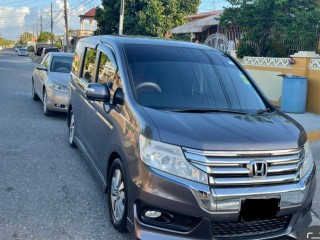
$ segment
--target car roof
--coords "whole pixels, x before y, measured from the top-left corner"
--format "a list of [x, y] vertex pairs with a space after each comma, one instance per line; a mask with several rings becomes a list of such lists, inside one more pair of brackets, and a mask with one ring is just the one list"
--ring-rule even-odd
[[182, 47], [199, 49], [210, 50], [214, 50], [219, 51], [215, 49], [204, 45], [188, 42], [180, 41], [169, 39], [154, 38], [139, 36], [126, 36], [106, 35], [102, 35], [100, 36], [95, 36], [81, 39], [80, 42], [89, 42], [95, 44], [95, 43], [106, 42], [113, 42], [121, 44], [133, 44], [154, 45], [167, 46]]
[[61, 57], [66, 56], [73, 57], [74, 55], [74, 53], [70, 53], [60, 52], [51, 52], [47, 53], [48, 55], [55, 56], [63, 56]]

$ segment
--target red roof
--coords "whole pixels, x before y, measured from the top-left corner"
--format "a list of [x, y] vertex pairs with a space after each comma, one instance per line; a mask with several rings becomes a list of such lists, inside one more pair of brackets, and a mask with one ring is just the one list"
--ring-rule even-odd
[[185, 19], [195, 20], [196, 19], [201, 19], [212, 15], [216, 15], [221, 13], [224, 11], [222, 10], [216, 10], [218, 11], [205, 12], [207, 13], [194, 14], [185, 16]]
[[79, 16], [82, 17], [95, 17], [95, 8], [90, 9], [89, 11], [82, 15]]

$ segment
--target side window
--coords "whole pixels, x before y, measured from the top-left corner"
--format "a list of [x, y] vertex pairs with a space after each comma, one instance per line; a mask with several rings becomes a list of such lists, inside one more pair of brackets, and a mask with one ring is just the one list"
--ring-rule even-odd
[[85, 54], [84, 63], [84, 64], [82, 76], [83, 80], [84, 80], [89, 83], [94, 82], [94, 78], [93, 80], [94, 75], [95, 63], [96, 58], [97, 50], [89, 48], [88, 47]]
[[110, 57], [106, 54], [102, 52], [100, 54], [99, 68], [98, 79], [98, 83], [104, 83], [109, 85], [111, 95], [113, 95], [117, 88], [120, 87], [122, 88], [122, 85], [121, 80], [119, 76], [116, 71], [116, 66], [111, 62]]
[[74, 57], [72, 65], [72, 71], [75, 75], [79, 77], [80, 75], [80, 71], [81, 57], [84, 50], [84, 47], [80, 44], [78, 44], [76, 48]]

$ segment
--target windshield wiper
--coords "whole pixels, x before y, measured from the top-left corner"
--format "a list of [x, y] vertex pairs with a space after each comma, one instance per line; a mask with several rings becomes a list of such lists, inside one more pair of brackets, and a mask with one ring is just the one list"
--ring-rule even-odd
[[248, 113], [234, 110], [230, 110], [212, 109], [164, 109], [165, 111], [169, 111], [183, 113], [225, 113], [242, 114], [246, 114]]
[[260, 115], [267, 112], [271, 112], [272, 110], [272, 109], [268, 107], [268, 108], [263, 109], [259, 109], [258, 111], [252, 113], [251, 115], [254, 115], [259, 114]]

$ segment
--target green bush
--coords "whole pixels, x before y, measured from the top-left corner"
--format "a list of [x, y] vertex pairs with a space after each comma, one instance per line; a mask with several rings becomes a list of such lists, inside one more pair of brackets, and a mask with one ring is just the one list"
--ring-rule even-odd
[[30, 46], [27, 48], [28, 52], [33, 52], [34, 51], [34, 47], [32, 46]]
[[236, 52], [236, 54], [238, 58], [242, 58], [246, 56], [256, 56], [254, 49], [251, 45], [247, 44], [240, 43], [240, 44]]

